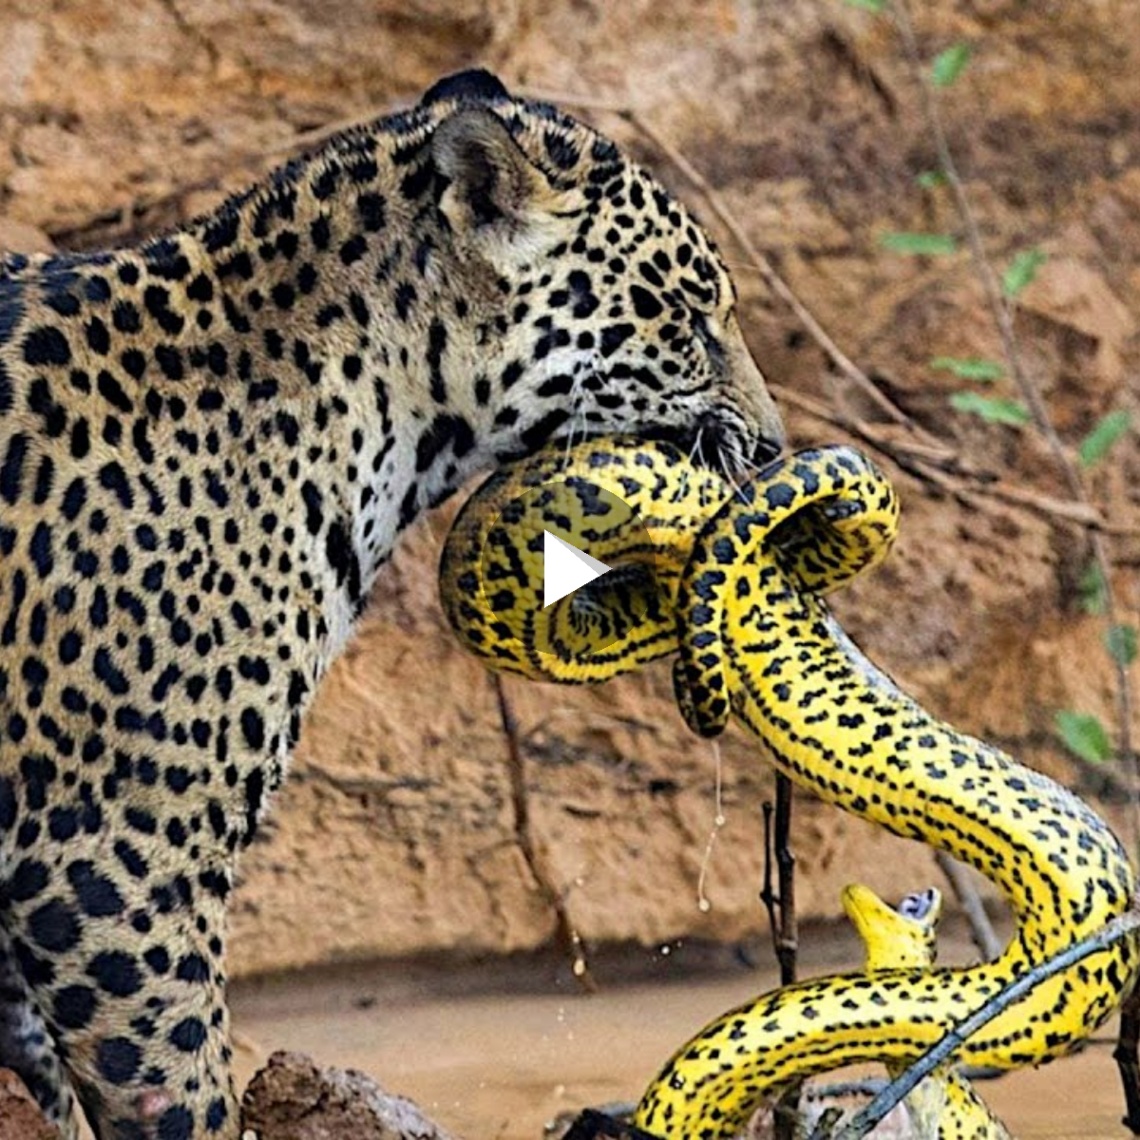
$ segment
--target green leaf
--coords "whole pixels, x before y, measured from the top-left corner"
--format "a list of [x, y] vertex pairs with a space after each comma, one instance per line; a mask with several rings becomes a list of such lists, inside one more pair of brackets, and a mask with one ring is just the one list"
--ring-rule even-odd
[[916, 177], [917, 184], [922, 188], [928, 190], [932, 190], [946, 184], [947, 180], [944, 171], [931, 169], [919, 173]]
[[851, 7], [874, 13], [881, 13], [885, 7], [886, 0], [844, 0], [844, 3]]
[[1017, 297], [1034, 279], [1040, 266], [1047, 260], [1047, 255], [1036, 249], [1022, 251], [1014, 256], [1002, 277], [1002, 288], [1005, 295], [1010, 298]]
[[1078, 452], [1081, 464], [1086, 467], [1091, 467], [1101, 460], [1120, 438], [1125, 435], [1131, 425], [1131, 417], [1128, 412], [1118, 410], [1102, 417], [1081, 443]]
[[1078, 583], [1078, 590], [1081, 606], [1085, 613], [1092, 615], [1099, 615], [1104, 613], [1107, 601], [1107, 586], [1099, 564], [1096, 560], [1091, 560], [1086, 567]]
[[1004, 376], [1004, 368], [999, 363], [981, 358], [960, 358], [941, 356], [930, 360], [931, 367], [948, 371], [961, 379], [988, 382], [998, 380]]
[[972, 391], [961, 391], [950, 395], [950, 404], [957, 411], [976, 415], [987, 422], [1017, 426], [1021, 426], [1031, 421], [1029, 410], [1021, 403], [1010, 399], [986, 397]]
[[965, 68], [972, 54], [972, 50], [968, 44], [958, 43], [939, 53], [934, 59], [931, 70], [931, 77], [933, 84], [937, 87], [946, 87], [951, 85], [960, 75]]
[[1059, 737], [1072, 753], [1089, 763], [1098, 764], [1110, 759], [1113, 753], [1112, 745], [1107, 732], [1098, 718], [1090, 714], [1084, 714], [1069, 710], [1056, 712], [1055, 724]]
[[1110, 655], [1117, 664], [1127, 667], [1136, 660], [1138, 653], [1138, 639], [1137, 630], [1131, 626], [1120, 624], [1110, 627], [1107, 631], [1105, 637], [1106, 647]]
[[890, 232], [883, 235], [880, 240], [882, 247], [894, 252], [917, 255], [935, 256], [954, 254], [957, 250], [957, 241], [952, 235], [933, 233], [905, 232]]

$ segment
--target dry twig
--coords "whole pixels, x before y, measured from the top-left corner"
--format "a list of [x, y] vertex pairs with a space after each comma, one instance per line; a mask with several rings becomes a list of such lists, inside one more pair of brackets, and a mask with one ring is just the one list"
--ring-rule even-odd
[[948, 470], [949, 465], [959, 466], [957, 456], [946, 447], [929, 448], [916, 440], [899, 438], [890, 426], [851, 418], [818, 399], [772, 382], [769, 386], [778, 400], [849, 433], [915, 476], [971, 507], [988, 506], [988, 500], [1002, 501], [1054, 520], [1120, 537], [1140, 538], [1140, 528], [1111, 523], [1091, 504], [1046, 495], [978, 471]]
[[944, 851], [939, 850], [935, 854], [936, 862], [951, 886], [969, 922], [974, 942], [984, 959], [988, 961], [998, 958], [1003, 948], [986, 911], [980, 894], [966, 867]]
[[[760, 897], [768, 915], [774, 951], [779, 965], [781, 985], [785, 986], [796, 982], [797, 973], [798, 932], [795, 905], [795, 857], [789, 845], [792, 807], [792, 783], [786, 775], [776, 772], [776, 803], [764, 802], [763, 809], [765, 856], [764, 877]], [[773, 884], [773, 862], [777, 870], [777, 883]]]
[[517, 721], [500, 674], [494, 673], [492, 679], [508, 754], [508, 768], [511, 785], [516, 841], [540, 891], [554, 914], [559, 937], [570, 957], [573, 974], [585, 991], [594, 993], [598, 988], [590, 970], [584, 942], [569, 913], [563, 893], [556, 888], [537, 849], [530, 826], [529, 803], [525, 780], [525, 768]]
[[[779, 964], [781, 986], [793, 985], [797, 976], [798, 930], [795, 906], [795, 857], [790, 847], [790, 833], [793, 789], [790, 779], [781, 772], [776, 772], [776, 803], [764, 802], [763, 809], [765, 858], [763, 884], [759, 898], [767, 910], [774, 950]], [[796, 1135], [801, 1084], [796, 1082], [782, 1094], [774, 1110], [775, 1140], [793, 1140]], [[773, 861], [777, 869], [776, 882], [773, 886]]]

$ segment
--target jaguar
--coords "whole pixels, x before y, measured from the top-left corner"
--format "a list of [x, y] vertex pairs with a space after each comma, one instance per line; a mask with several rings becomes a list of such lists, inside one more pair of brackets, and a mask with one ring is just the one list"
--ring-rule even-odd
[[665, 437], [726, 471], [769, 459], [784, 444], [780, 418], [738, 323], [733, 284], [711, 240], [686, 208], [602, 134], [546, 104], [515, 97], [490, 73], [472, 70], [441, 80], [412, 108], [340, 133], [198, 220], [125, 249], [31, 257], [9, 254], [0, 264], [0, 1064], [18, 1071], [65, 1136], [75, 1135], [77, 1099], [99, 1140], [233, 1140], [239, 1133], [226, 1002], [226, 907], [239, 861], [287, 768], [308, 703], [360, 616], [376, 573], [412, 520], [470, 478], [557, 441], [619, 431]]

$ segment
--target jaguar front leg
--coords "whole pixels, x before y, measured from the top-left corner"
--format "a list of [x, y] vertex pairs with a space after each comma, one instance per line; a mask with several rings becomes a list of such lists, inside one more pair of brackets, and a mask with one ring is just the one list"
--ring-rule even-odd
[[64, 1140], [74, 1140], [78, 1136], [74, 1108], [74, 1098], [69, 1080], [47, 1026], [35, 1005], [14, 955], [10, 940], [6, 932], [0, 927], [0, 1066], [12, 1070], [21, 1078], [48, 1119], [58, 1126]]
[[82, 858], [73, 859], [65, 868], [66, 886], [38, 895], [35, 904], [18, 911], [12, 949], [70, 1075], [79, 1099], [98, 1140], [195, 1140], [205, 1137], [233, 1140], [239, 1135], [238, 1110], [230, 1075], [231, 1050], [223, 968], [224, 902], [232, 876], [227, 865], [201, 862], [194, 878], [181, 871], [160, 879], [161, 852], [136, 849], [133, 857], [150, 864], [151, 876], [138, 884], [138, 898], [128, 898]]

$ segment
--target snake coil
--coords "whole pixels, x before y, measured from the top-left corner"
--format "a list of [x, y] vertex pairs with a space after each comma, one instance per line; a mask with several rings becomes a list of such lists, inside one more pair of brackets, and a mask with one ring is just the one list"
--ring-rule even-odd
[[[763, 743], [774, 765], [817, 796], [899, 835], [939, 848], [974, 866], [1001, 889], [1017, 922], [1015, 935], [998, 959], [964, 968], [902, 967], [805, 981], [764, 995], [717, 1018], [677, 1051], [642, 1098], [633, 1122], [645, 1131], [680, 1140], [718, 1140], [738, 1134], [758, 1106], [795, 1080], [857, 1062], [907, 1063], [1020, 974], [1124, 912], [1134, 892], [1134, 875], [1120, 843], [1097, 813], [1056, 782], [932, 717], [861, 653], [830, 615], [821, 596], [881, 560], [894, 538], [898, 507], [891, 485], [862, 455], [846, 447], [823, 448], [780, 459], [743, 488], [735, 489], [667, 444], [618, 439], [547, 451], [489, 480], [464, 507], [448, 539], [441, 567], [441, 592], [448, 617], [463, 643], [494, 667], [549, 681], [600, 681], [680, 649], [675, 675], [679, 703], [689, 725], [705, 736], [721, 731], [731, 716]], [[1004, 1069], [1037, 1064], [1068, 1052], [1109, 1016], [1135, 980], [1138, 946], [1131, 938], [1052, 978], [965, 1043], [955, 1060]], [[578, 540], [588, 527], [591, 555], [622, 568], [620, 590], [602, 578], [551, 606], [548, 621], [558, 635], [536, 644], [534, 618], [542, 607], [541, 535], [544, 529]], [[598, 487], [632, 507], [646, 529], [631, 528], [629, 514], [599, 506]], [[601, 652], [594, 648], [599, 621], [620, 632]], [[554, 481], [569, 489], [556, 502], [532, 492]]]

